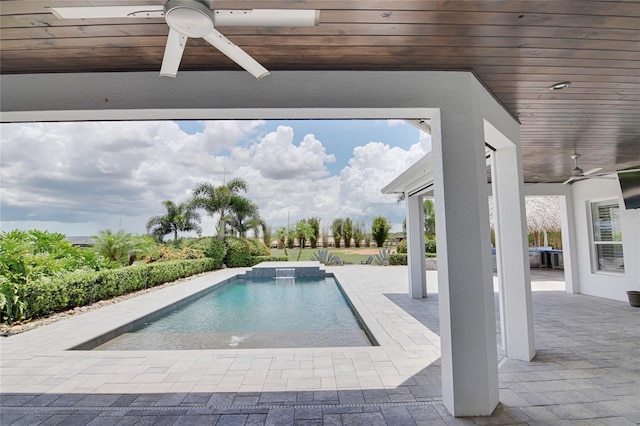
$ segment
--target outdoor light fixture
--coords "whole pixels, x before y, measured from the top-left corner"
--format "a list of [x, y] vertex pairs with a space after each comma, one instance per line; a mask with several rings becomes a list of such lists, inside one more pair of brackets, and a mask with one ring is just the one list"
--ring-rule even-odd
[[565, 82], [560, 82], [552, 85], [552, 86], [549, 87], [549, 90], [552, 91], [562, 90], [566, 88], [570, 87], [571, 83], [570, 81], [563, 81]]

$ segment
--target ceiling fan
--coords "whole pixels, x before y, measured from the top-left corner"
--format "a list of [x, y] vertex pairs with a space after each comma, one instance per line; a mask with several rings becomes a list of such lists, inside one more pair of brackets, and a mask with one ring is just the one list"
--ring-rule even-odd
[[637, 168], [621, 170], [615, 172], [595, 173], [603, 169], [601, 167], [595, 168], [585, 171], [578, 166], [578, 160], [582, 155], [575, 153], [570, 156], [575, 161], [575, 167], [571, 172], [571, 176], [561, 184], [571, 184], [574, 182], [586, 179], [596, 178], [603, 179], [616, 179], [615, 173], [627, 173], [640, 171], [640, 169]]
[[258, 79], [265, 77], [270, 72], [243, 50], [215, 29], [221, 26], [317, 26], [319, 21], [319, 10], [260, 9], [246, 10], [212, 10], [213, 0], [169, 0], [163, 5], [117, 6], [76, 7], [51, 7], [53, 14], [60, 19], [98, 19], [121, 18], [164, 18], [169, 27], [169, 33], [159, 76], [175, 77], [177, 73], [188, 38], [202, 38], [212, 45]]

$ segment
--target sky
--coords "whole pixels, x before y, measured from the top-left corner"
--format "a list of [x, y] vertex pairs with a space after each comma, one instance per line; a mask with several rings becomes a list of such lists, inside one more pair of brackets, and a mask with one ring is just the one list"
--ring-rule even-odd
[[[321, 226], [330, 226], [333, 219], [351, 217], [353, 221], [364, 221], [369, 227], [374, 216], [383, 215], [394, 225], [393, 231], [401, 231], [405, 206], [397, 203], [397, 196], [381, 194], [381, 189], [431, 149], [431, 136], [400, 120], [218, 120], [202, 121], [72, 122], [68, 123], [13, 123], [0, 125], [0, 230], [37, 229], [63, 233], [69, 236], [90, 236], [104, 229], [119, 230], [140, 234], [146, 232], [145, 225], [150, 217], [166, 213], [162, 201], [184, 202], [190, 198], [192, 189], [197, 183], [208, 182], [217, 186], [237, 177], [244, 179], [250, 188], [245, 196], [257, 204], [263, 219], [274, 228], [311, 217], [321, 218]], [[203, 235], [214, 235], [215, 220], [202, 212]]]

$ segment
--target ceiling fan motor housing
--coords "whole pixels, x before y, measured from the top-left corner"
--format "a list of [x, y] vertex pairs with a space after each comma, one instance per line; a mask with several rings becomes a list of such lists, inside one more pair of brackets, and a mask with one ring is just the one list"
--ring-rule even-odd
[[575, 166], [571, 173], [573, 177], [574, 176], [581, 176], [583, 173], [583, 169], [581, 169], [578, 165], [578, 159], [579, 159], [581, 155], [576, 153], [574, 153], [571, 157], [574, 161], [575, 162]]
[[214, 12], [205, 4], [196, 0], [169, 0], [164, 7], [165, 20], [170, 27], [176, 31], [190, 38], [201, 38], [211, 33], [214, 27]]

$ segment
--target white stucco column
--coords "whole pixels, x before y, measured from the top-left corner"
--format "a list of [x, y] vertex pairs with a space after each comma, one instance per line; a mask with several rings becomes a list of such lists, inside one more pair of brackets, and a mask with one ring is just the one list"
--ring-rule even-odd
[[407, 248], [408, 260], [409, 286], [409, 293], [411, 297], [417, 299], [427, 297], [427, 286], [425, 268], [424, 223], [424, 210], [422, 204], [422, 197], [419, 195], [410, 196], [405, 193], [406, 205]]
[[442, 110], [432, 123], [434, 183], [438, 255], [438, 273], [443, 401], [447, 409], [456, 416], [491, 415], [498, 403], [498, 377], [495, 311], [492, 278], [487, 180], [482, 122], [467, 93], [462, 88], [450, 97], [460, 100], [452, 106]]
[[578, 270], [577, 263], [577, 256], [573, 200], [571, 185], [564, 185], [569, 187], [567, 196], [559, 196], [560, 204], [562, 244], [564, 264], [564, 270], [565, 288], [567, 293], [576, 294], [580, 293], [580, 288], [577, 274]]
[[[523, 183], [521, 161], [516, 145], [505, 140], [503, 135], [496, 135], [502, 140], [488, 141], [496, 149], [492, 155], [492, 181], [495, 209], [496, 252], [502, 307], [503, 330], [506, 355], [511, 358], [527, 361], [531, 360], [535, 355], [532, 304], [525, 208], [522, 192]], [[489, 137], [498, 131], [493, 128], [493, 132], [485, 132]]]

